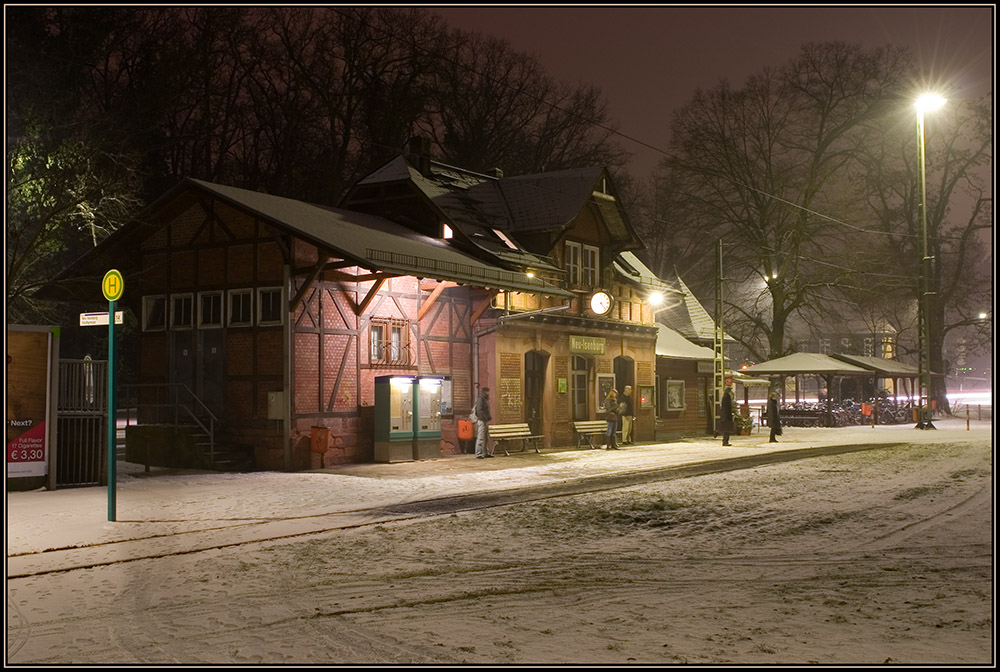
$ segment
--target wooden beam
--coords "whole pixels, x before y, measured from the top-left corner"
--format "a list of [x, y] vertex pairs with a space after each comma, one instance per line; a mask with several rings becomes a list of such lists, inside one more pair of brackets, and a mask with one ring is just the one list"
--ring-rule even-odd
[[307, 278], [294, 297], [290, 305], [290, 312], [294, 312], [303, 298], [305, 294], [319, 275], [327, 259], [327, 255], [321, 255], [316, 264], [314, 265]]
[[488, 295], [474, 310], [470, 318], [470, 325], [474, 325], [475, 323], [483, 313], [489, 306], [493, 298], [497, 294], [496, 290], [491, 290]]
[[356, 315], [360, 317], [381, 289], [388, 278], [383, 276], [377, 280], [369, 291], [364, 299], [360, 302], [355, 310]]
[[430, 295], [419, 308], [417, 316], [418, 321], [422, 320], [426, 313], [431, 308], [445, 288], [446, 283], [441, 282], [433, 290]]

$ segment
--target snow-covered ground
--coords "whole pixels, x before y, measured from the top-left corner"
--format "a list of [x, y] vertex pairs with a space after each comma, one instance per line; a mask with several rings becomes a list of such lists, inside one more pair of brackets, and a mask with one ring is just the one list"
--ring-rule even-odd
[[[476, 460], [471, 454], [415, 463], [352, 465], [304, 473], [217, 474], [119, 465], [116, 522], [108, 521], [106, 488], [7, 493], [8, 664], [134, 663], [778, 663], [992, 663], [992, 428], [990, 423], [940, 420], [935, 431], [914, 430], [911, 425], [825, 429], [787, 428], [780, 444], [768, 444], [766, 433], [734, 438], [732, 449], [707, 438], [629, 447], [621, 451], [558, 450]], [[471, 511], [381, 524], [371, 509], [469, 493], [489, 493], [800, 448], [870, 444], [881, 448]]]

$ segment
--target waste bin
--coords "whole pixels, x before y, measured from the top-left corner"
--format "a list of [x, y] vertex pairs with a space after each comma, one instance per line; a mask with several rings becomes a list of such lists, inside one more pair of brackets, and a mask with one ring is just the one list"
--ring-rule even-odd
[[326, 453], [329, 446], [329, 428], [322, 426], [311, 426], [311, 452], [320, 454], [321, 468], [325, 468], [323, 455]]
[[475, 435], [474, 427], [472, 421], [467, 419], [460, 419], [457, 423], [458, 438], [460, 443], [460, 448], [463, 454], [470, 453], [474, 451], [473, 443]]

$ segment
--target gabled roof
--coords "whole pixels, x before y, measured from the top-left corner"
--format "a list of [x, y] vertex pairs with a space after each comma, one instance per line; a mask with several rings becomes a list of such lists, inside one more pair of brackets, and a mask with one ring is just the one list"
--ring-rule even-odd
[[[538, 278], [529, 277], [523, 272], [503, 269], [455, 249], [446, 242], [428, 237], [379, 216], [311, 204], [301, 201], [188, 178], [149, 209], [153, 209], [187, 189], [198, 189], [310, 242], [338, 257], [368, 269], [457, 282], [463, 284], [569, 297], [573, 295]], [[103, 245], [113, 246], [117, 241], [136, 237], [124, 229], [141, 224], [151, 233], [147, 217], [140, 217], [109, 238]]]
[[673, 359], [714, 360], [715, 355], [713, 350], [693, 343], [684, 338], [680, 333], [662, 324], [657, 324], [657, 339], [655, 349], [655, 355]]
[[480, 174], [432, 161], [428, 175], [421, 173], [403, 156], [398, 156], [360, 181], [357, 186], [369, 186], [382, 183], [409, 181], [466, 238], [491, 253], [507, 255], [510, 260], [519, 263], [518, 256], [528, 255], [522, 263], [535, 266], [545, 260], [522, 249], [511, 250], [493, 230], [514, 234], [529, 232], [558, 232], [569, 226], [586, 207], [592, 204], [599, 210], [618, 249], [639, 247], [636, 236], [613, 198], [594, 191], [606, 176], [604, 167], [572, 169], [515, 177], [494, 177]]
[[862, 367], [886, 377], [916, 377], [920, 375], [920, 371], [915, 367], [893, 360], [876, 357], [862, 356], [843, 354], [834, 354], [833, 357], [839, 360]]
[[[657, 313], [657, 319], [678, 331], [687, 338], [696, 341], [714, 341], [715, 335], [715, 321], [709, 314], [678, 274], [675, 280], [677, 289], [682, 293], [683, 299]], [[735, 342], [734, 338], [724, 333], [723, 337], [725, 342]]]
[[674, 295], [674, 301], [683, 294], [679, 289], [656, 276], [635, 254], [629, 251], [622, 251], [615, 259], [613, 263], [615, 271], [624, 277], [641, 286], [645, 286], [650, 290]]
[[802, 352], [798, 352], [751, 366], [744, 370], [749, 375], [784, 375], [807, 374], [836, 375], [870, 375], [870, 370], [841, 361], [825, 354]]

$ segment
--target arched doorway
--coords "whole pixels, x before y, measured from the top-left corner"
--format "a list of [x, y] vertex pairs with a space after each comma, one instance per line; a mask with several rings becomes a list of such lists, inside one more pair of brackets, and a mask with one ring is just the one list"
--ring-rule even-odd
[[525, 420], [528, 424], [532, 433], [538, 435], [543, 433], [543, 401], [546, 369], [549, 357], [548, 353], [540, 351], [530, 351], [525, 354], [524, 365], [524, 406]]
[[615, 387], [620, 397], [623, 393], [626, 386], [631, 386], [635, 391], [635, 367], [634, 360], [629, 357], [620, 356], [615, 358], [614, 363]]

